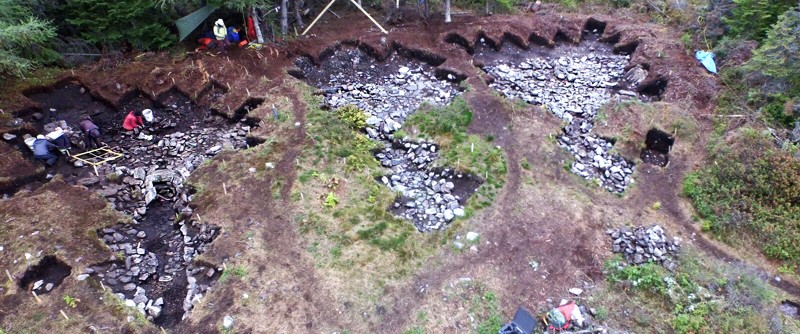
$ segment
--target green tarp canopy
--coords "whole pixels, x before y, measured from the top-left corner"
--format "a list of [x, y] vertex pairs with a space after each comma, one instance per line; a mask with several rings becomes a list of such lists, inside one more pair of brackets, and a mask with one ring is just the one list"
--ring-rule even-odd
[[193, 31], [201, 24], [207, 19], [207, 17], [217, 9], [217, 7], [211, 5], [207, 5], [194, 12], [175, 21], [177, 27], [179, 32], [179, 41], [183, 41]]

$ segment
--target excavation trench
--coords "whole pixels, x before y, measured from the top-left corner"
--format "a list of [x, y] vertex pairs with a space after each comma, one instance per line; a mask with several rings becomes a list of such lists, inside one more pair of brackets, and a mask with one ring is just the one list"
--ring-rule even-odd
[[[573, 155], [574, 160], [569, 168], [572, 172], [586, 179], [596, 182], [609, 191], [621, 194], [633, 181], [634, 164], [613, 151], [613, 141], [591, 134], [595, 118], [603, 105], [613, 99], [627, 99], [638, 96], [635, 92], [621, 89], [619, 82], [629, 61], [629, 56], [615, 53], [611, 45], [600, 42], [598, 32], [604, 29], [602, 23], [590, 21], [584, 34], [584, 41], [578, 45], [558, 43], [554, 49], [534, 45], [526, 51], [506, 42], [497, 52], [492, 45], [477, 43], [473, 57], [475, 61], [493, 80], [489, 85], [510, 99], [520, 99], [531, 104], [543, 106], [566, 124], [558, 138], [558, 144]], [[634, 88], [638, 81], [624, 86]]]
[[324, 104], [334, 109], [353, 104], [366, 113], [368, 117], [364, 131], [370, 139], [377, 141], [383, 146], [373, 155], [388, 172], [384, 176], [377, 178], [378, 182], [397, 192], [397, 199], [388, 210], [400, 217], [411, 221], [418, 230], [423, 232], [442, 229], [457, 217], [464, 215], [464, 206], [468, 197], [475, 192], [482, 182], [479, 178], [435, 164], [439, 154], [439, 145], [430, 141], [396, 137], [395, 133], [401, 129], [407, 117], [418, 109], [423, 102], [437, 107], [449, 104], [460, 92], [455, 82], [459, 78], [452, 74], [439, 73], [438, 79], [435, 67], [429, 64], [444, 62], [443, 58], [429, 53], [398, 48], [399, 54], [392, 53], [385, 61], [379, 61], [359, 49], [342, 47], [331, 51], [316, 66], [307, 58], [299, 58], [296, 63], [300, 77], [324, 92]]
[[[170, 90], [153, 99], [136, 91], [122, 99], [119, 110], [91, 97], [88, 91], [78, 83], [72, 82], [33, 92], [27, 96], [42, 105], [42, 110], [19, 115], [28, 123], [29, 133], [18, 136], [16, 144], [29, 159], [33, 156], [23, 141], [30, 135], [49, 131], [56, 126], [66, 129], [73, 145], [72, 154], [83, 152], [83, 143], [78, 123], [83, 116], [89, 115], [101, 129], [101, 141], [123, 156], [108, 164], [98, 166], [99, 176], [80, 162], [63, 157], [47, 172], [61, 174], [67, 182], [85, 186], [105, 197], [115, 209], [132, 217], [132, 224], [119, 224], [98, 230], [97, 235], [109, 248], [111, 252], [107, 261], [90, 266], [87, 272], [113, 291], [127, 305], [137, 309], [153, 322], [165, 328], [176, 326], [219, 276], [221, 269], [213, 265], [195, 262], [194, 258], [203, 252], [219, 233], [220, 228], [195, 220], [190, 205], [194, 192], [183, 185], [184, 180], [205, 161], [225, 149], [242, 149], [258, 141], [249, 136], [249, 131], [259, 123], [246, 115], [263, 100], [252, 100], [230, 120], [208, 108], [199, 106], [178, 90]], [[128, 111], [152, 108], [156, 118], [138, 133], [125, 132], [120, 125]], [[224, 92], [219, 86], [211, 85], [207, 90], [209, 100], [219, 99]], [[34, 281], [24, 279], [25, 288], [43, 289], [47, 286], [33, 288]]]

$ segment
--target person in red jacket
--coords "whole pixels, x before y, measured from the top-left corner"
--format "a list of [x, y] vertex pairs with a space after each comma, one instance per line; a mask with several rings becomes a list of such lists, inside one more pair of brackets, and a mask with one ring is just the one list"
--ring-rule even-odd
[[142, 111], [131, 111], [126, 117], [123, 123], [123, 128], [128, 131], [132, 131], [138, 127], [144, 125], [142, 117]]

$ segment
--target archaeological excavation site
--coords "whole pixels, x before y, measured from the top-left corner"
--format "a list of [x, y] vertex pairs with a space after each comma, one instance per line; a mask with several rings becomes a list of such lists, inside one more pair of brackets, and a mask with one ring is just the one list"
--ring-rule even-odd
[[[800, 333], [800, 210], [800, 107], [795, 82], [766, 67], [781, 45], [799, 45], [781, 25], [800, 27], [800, 12], [789, 1], [759, 35], [745, 35], [736, 23], [749, 1], [614, 1], [343, 3], [245, 1], [241, 4], [144, 1], [154, 18], [136, 20], [163, 28], [149, 40], [126, 33], [141, 28], [106, 26], [99, 36], [76, 35], [83, 26], [71, 13], [93, 2], [124, 8], [130, 2], [85, 1], [27, 7], [7, 1], [35, 21], [49, 18], [53, 35], [30, 50], [47, 48], [59, 57], [56, 63], [30, 61], [24, 73], [0, 63], [4, 92], [0, 93], [0, 258], [4, 283], [0, 288], [0, 333], [499, 333]], [[22, 23], [0, 15], [0, 27]], [[798, 65], [785, 56], [787, 71]]]

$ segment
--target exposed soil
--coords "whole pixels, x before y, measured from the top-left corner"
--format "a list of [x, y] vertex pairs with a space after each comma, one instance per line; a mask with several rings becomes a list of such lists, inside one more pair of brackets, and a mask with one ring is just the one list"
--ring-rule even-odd
[[643, 148], [640, 156], [643, 162], [663, 167], [667, 165], [669, 161], [669, 152], [674, 144], [675, 139], [669, 134], [657, 129], [650, 129], [647, 133], [645, 141], [645, 148]]
[[786, 315], [791, 317], [795, 319], [800, 319], [800, 305], [796, 302], [788, 300], [786, 300], [781, 303], [780, 308], [782, 312]]
[[38, 294], [46, 294], [51, 292], [55, 289], [62, 283], [64, 279], [70, 275], [72, 271], [72, 267], [52, 255], [44, 256], [38, 263], [27, 270], [19, 282], [20, 287], [28, 291], [32, 291]]

